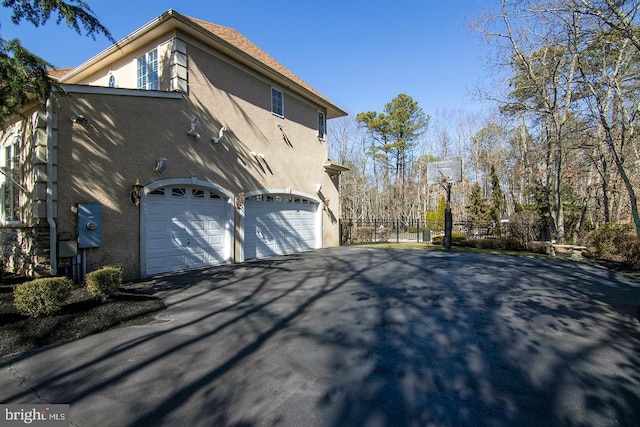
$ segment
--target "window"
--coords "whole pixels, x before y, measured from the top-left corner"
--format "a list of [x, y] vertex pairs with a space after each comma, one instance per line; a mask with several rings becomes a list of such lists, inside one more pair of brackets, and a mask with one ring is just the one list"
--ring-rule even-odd
[[318, 138], [322, 140], [324, 140], [326, 136], [326, 120], [325, 113], [320, 111], [318, 113]]
[[284, 106], [283, 93], [275, 88], [272, 88], [271, 93], [271, 109], [272, 113], [277, 115], [284, 118]]
[[20, 139], [16, 137], [13, 142], [2, 147], [2, 157], [0, 160], [0, 185], [2, 197], [2, 202], [0, 212], [0, 220], [4, 223], [20, 222], [20, 193], [21, 187], [19, 183], [21, 182], [20, 161]]
[[139, 57], [137, 61], [137, 85], [138, 89], [155, 90], [159, 90], [158, 67], [158, 60], [157, 49], [155, 49]]
[[171, 189], [171, 195], [175, 197], [184, 197], [186, 194], [186, 189], [184, 188], [177, 188], [177, 187]]

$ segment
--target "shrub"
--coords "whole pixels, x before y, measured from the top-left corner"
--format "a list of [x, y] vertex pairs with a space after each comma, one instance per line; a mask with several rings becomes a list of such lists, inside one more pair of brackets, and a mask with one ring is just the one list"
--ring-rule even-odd
[[354, 229], [353, 234], [353, 240], [354, 240], [360, 243], [373, 242], [375, 241], [380, 242], [387, 242], [389, 239], [393, 230], [391, 227], [380, 226], [378, 227], [358, 227]]
[[[462, 246], [466, 241], [466, 233], [457, 231], [452, 231], [451, 239], [452, 241], [452, 245]], [[444, 245], [444, 235], [439, 235], [435, 236], [432, 236], [431, 243], [437, 245]]]
[[624, 236], [618, 236], [614, 238], [613, 242], [617, 249], [617, 253], [628, 263], [635, 269], [640, 269], [640, 237], [623, 235]]
[[512, 236], [521, 240], [521, 242], [525, 244], [528, 242], [534, 241], [539, 239], [541, 218], [537, 212], [526, 210], [520, 210], [522, 211], [517, 211], [512, 214], [509, 219], [509, 230]]
[[42, 278], [22, 283], [18, 285], [14, 291], [14, 303], [18, 311], [22, 314], [32, 317], [47, 316], [58, 312], [70, 294], [73, 287], [73, 281], [65, 277], [53, 277], [51, 278]]
[[377, 240], [381, 242], [387, 242], [389, 239], [393, 230], [393, 229], [389, 227], [384, 227], [382, 226], [377, 229], [376, 234]]
[[432, 244], [437, 245], [444, 245], [444, 235], [438, 235], [436, 236], [432, 236], [431, 241]]
[[373, 235], [374, 227], [356, 227], [353, 231], [353, 240], [361, 243], [366, 242], [371, 242], [373, 239]]
[[598, 257], [607, 258], [611, 258], [611, 255], [618, 254], [618, 249], [614, 241], [618, 236], [629, 236], [633, 231], [632, 224], [606, 223], [589, 235], [589, 246], [593, 248], [593, 254]]
[[118, 266], [106, 266], [87, 274], [85, 279], [87, 290], [93, 295], [105, 299], [117, 292], [122, 282], [122, 268]]
[[497, 249], [500, 247], [498, 239], [490, 238], [486, 238], [488, 239], [475, 239], [471, 240], [472, 244], [472, 247], [479, 249], [484, 249], [488, 250]]
[[504, 250], [515, 251], [521, 251], [526, 249], [526, 245], [519, 239], [514, 237], [507, 237], [501, 239], [501, 243], [502, 247]]
[[527, 243], [527, 249], [531, 252], [539, 254], [549, 254], [549, 249], [547, 246], [546, 242], [538, 241], [532, 241]]
[[519, 239], [508, 237], [503, 238], [498, 238], [476, 239], [467, 239], [464, 243], [464, 245], [470, 247], [480, 249], [493, 250], [497, 249], [500, 250], [504, 250], [519, 251], [524, 249], [523, 245]]

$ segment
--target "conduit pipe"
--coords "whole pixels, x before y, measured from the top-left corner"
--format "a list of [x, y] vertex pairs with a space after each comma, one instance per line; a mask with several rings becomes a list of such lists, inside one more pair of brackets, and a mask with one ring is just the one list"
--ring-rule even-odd
[[54, 135], [53, 124], [54, 126], [53, 110], [50, 97], [46, 102], [47, 124], [47, 161], [46, 165], [47, 173], [47, 187], [46, 200], [47, 220], [50, 231], [50, 272], [52, 276], [57, 276], [57, 226], [54, 218], [53, 201], [53, 155]]

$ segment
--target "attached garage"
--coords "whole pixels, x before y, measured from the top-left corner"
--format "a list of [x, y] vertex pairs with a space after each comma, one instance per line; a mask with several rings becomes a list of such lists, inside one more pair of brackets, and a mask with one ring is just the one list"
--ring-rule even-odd
[[230, 262], [231, 258], [230, 237], [232, 219], [227, 196], [214, 188], [186, 185], [192, 183], [189, 181], [148, 189], [142, 200], [141, 213], [141, 257], [142, 277], [156, 274], [203, 267]]
[[321, 247], [321, 217], [320, 202], [308, 196], [298, 195], [290, 193], [264, 193], [266, 194], [247, 195], [245, 206], [244, 231], [244, 260], [304, 251]]

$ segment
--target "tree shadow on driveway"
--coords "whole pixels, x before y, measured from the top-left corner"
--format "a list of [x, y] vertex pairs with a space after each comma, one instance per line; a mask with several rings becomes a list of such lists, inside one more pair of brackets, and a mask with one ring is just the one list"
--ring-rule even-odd
[[561, 425], [640, 425], [640, 325], [631, 313], [640, 305], [639, 287], [606, 269], [578, 263], [477, 254], [339, 248], [158, 278], [154, 286], [170, 308], [158, 316], [168, 322], [119, 330], [8, 359], [1, 364], [23, 382], [21, 392], [0, 392], [0, 402], [42, 401], [71, 404], [71, 418], [74, 425], [256, 425], [360, 426]]
[[[628, 307], [640, 306], [639, 288], [606, 270], [571, 262], [554, 262], [508, 257], [458, 253], [420, 253], [392, 251], [379, 254], [387, 260], [361, 276], [362, 290], [354, 293], [350, 304], [344, 303], [345, 317], [340, 328], [331, 332], [337, 344], [349, 342], [361, 348], [362, 335], [368, 336], [362, 352], [347, 360], [337, 356], [335, 368], [342, 380], [334, 383], [324, 397], [324, 404], [334, 408], [331, 425], [416, 425], [458, 426], [463, 425], [640, 425], [640, 330], [637, 320], [628, 314]], [[353, 311], [364, 317], [358, 305], [366, 305], [374, 322], [354, 322]], [[330, 333], [316, 336], [319, 340], [332, 338]]]

